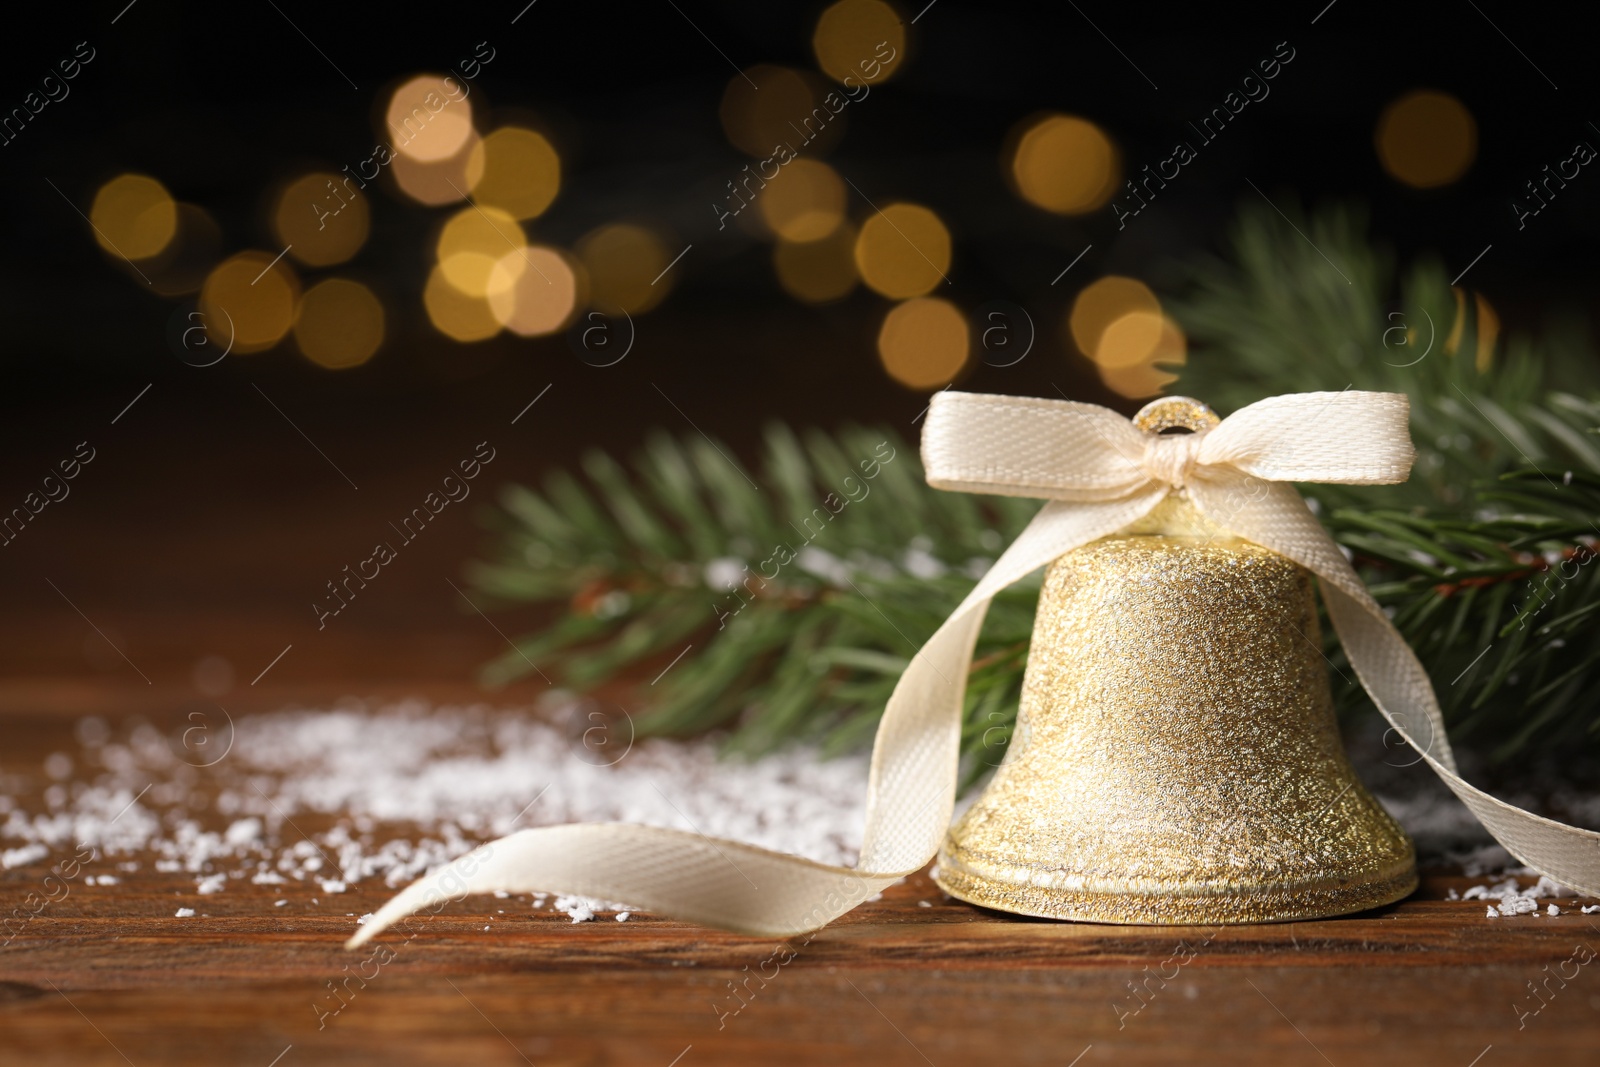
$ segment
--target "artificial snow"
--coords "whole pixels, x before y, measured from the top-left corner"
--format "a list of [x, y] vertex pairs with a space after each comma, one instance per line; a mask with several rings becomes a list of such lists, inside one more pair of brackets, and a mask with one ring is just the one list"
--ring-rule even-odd
[[[574, 924], [593, 920], [595, 916], [595, 909], [590, 905], [594, 903], [587, 898], [578, 896], [563, 895], [558, 896], [551, 909], [566, 913]], [[603, 910], [613, 910], [604, 907]]]
[[35, 862], [49, 855], [50, 849], [42, 844], [35, 843], [0, 852], [0, 867], [7, 869], [24, 866]]
[[[1540, 911], [1538, 900], [1559, 896], [1573, 896], [1572, 892], [1545, 875], [1540, 875], [1536, 884], [1526, 889], [1520, 887], [1515, 876], [1509, 877], [1495, 884], [1473, 886], [1460, 896], [1461, 900], [1487, 899], [1499, 899], [1498, 907], [1490, 906], [1487, 918], [1528, 914], [1536, 914]], [[1553, 903], [1547, 907], [1547, 914], [1555, 915], [1560, 913]]]
[[194, 909], [190, 908], [179, 908], [175, 913], [175, 917], [180, 918], [187, 918], [192, 917], [196, 914]]
[[[97, 718], [79, 721], [80, 752], [52, 754], [47, 772], [75, 769], [78, 779], [47, 786], [40, 810], [24, 810], [17, 798], [0, 794], [0, 847], [0, 864], [9, 870], [88, 846], [108, 866], [144, 852], [158, 873], [189, 873], [199, 895], [222, 893], [233, 879], [264, 886], [303, 883], [331, 896], [368, 881], [396, 890], [487, 841], [523, 828], [577, 822], [634, 822], [747, 841], [833, 865], [855, 862], [863, 820], [868, 766], [864, 755], [824, 761], [815, 750], [798, 747], [755, 761], [722, 758], [717, 737], [686, 741], [631, 739], [625, 714], [613, 724], [604, 759], [585, 743], [589, 708], [564, 697], [539, 712], [478, 706], [436, 707], [415, 700], [371, 707], [351, 700], [331, 710], [290, 710], [238, 718], [229, 756], [205, 770], [184, 763], [182, 746], [146, 724], [119, 733]], [[584, 923], [600, 912], [638, 911], [624, 903], [537, 893], [532, 905]]]
[[[681, 741], [633, 739], [625, 711], [608, 709], [605, 751], [590, 746], [596, 707], [562, 695], [539, 710], [430, 705], [416, 700], [373, 706], [349, 700], [332, 709], [294, 709], [237, 719], [234, 745], [226, 757], [205, 770], [184, 762], [182, 745], [146, 724], [119, 732], [93, 716], [77, 723], [78, 752], [51, 754], [41, 767], [42, 803], [27, 811], [17, 797], [0, 793], [0, 869], [18, 868], [92, 848], [99, 870], [138, 871], [137, 854], [163, 873], [189, 875], [199, 895], [214, 895], [236, 880], [264, 886], [300, 885], [331, 896], [372, 881], [394, 891], [494, 838], [525, 828], [579, 822], [633, 822], [743, 841], [829, 864], [854, 864], [864, 818], [868, 756], [823, 760], [816, 750], [798, 746], [756, 761], [722, 758], [718, 738]], [[1575, 896], [1546, 877], [1522, 890], [1515, 875], [1533, 875], [1485, 837], [1460, 802], [1439, 790], [1382, 800], [1429, 854], [1451, 853], [1470, 877], [1493, 877], [1451, 898], [1486, 901], [1488, 918], [1562, 914], [1548, 898]], [[585, 923], [606, 912], [625, 922], [639, 910], [623, 902], [533, 892], [531, 908]], [[1565, 797], [1563, 804], [1600, 823], [1600, 798]], [[115, 875], [90, 871], [84, 885], [116, 885]], [[1585, 915], [1600, 913], [1599, 904], [1578, 909]]]

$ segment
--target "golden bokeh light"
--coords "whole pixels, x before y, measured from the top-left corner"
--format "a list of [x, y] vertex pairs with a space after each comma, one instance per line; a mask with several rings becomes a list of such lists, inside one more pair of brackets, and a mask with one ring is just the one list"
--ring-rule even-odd
[[804, 302], [816, 304], [829, 302], [846, 296], [855, 286], [859, 278], [855, 263], [854, 252], [857, 235], [853, 227], [846, 222], [820, 240], [804, 242], [779, 241], [773, 250], [774, 265], [780, 284], [787, 293]]
[[526, 247], [526, 238], [519, 222], [509, 213], [499, 208], [474, 205], [459, 210], [442, 228], [436, 247], [437, 257], [444, 279], [466, 295], [480, 297], [489, 296], [491, 281], [502, 258], [508, 252], [517, 253]]
[[487, 298], [496, 286], [503, 287], [514, 280], [506, 271], [497, 271], [499, 257], [487, 252], [468, 251], [456, 253], [441, 259], [438, 265], [443, 279], [464, 294], [477, 298]]
[[[1469, 317], [1473, 319], [1475, 348], [1474, 365], [1480, 373], [1488, 370], [1492, 365], [1495, 345], [1500, 331], [1499, 317], [1482, 293], [1471, 294], [1472, 308], [1468, 306], [1469, 295], [1462, 287], [1452, 287], [1455, 304], [1455, 316], [1451, 327], [1442, 344], [1444, 355], [1455, 356], [1460, 349]], [[1415, 333], [1414, 329], [1408, 332], [1408, 344]]]
[[273, 347], [288, 333], [293, 324], [299, 293], [299, 283], [292, 270], [281, 258], [265, 252], [247, 251], [228, 258], [213, 269], [201, 287], [199, 308], [208, 337], [221, 348], [238, 355], [258, 352]]
[[[1068, 320], [1070, 335], [1079, 352], [1097, 362], [1102, 336], [1109, 326], [1132, 313], [1141, 312], [1160, 318], [1161, 306], [1154, 293], [1143, 282], [1122, 276], [1110, 275], [1097, 280], [1080, 291], [1074, 301]], [[1143, 319], [1122, 328], [1124, 334], [1139, 333], [1138, 328]]]
[[381, 303], [368, 287], [358, 282], [341, 278], [329, 278], [311, 287], [302, 298], [294, 328], [295, 339], [302, 353], [314, 363], [329, 369], [344, 369], [365, 363], [377, 350], [383, 341], [385, 332], [384, 311]]
[[856, 242], [855, 257], [862, 281], [877, 292], [894, 300], [926, 295], [945, 279], [951, 260], [951, 240], [949, 232], [935, 214], [927, 208], [907, 203], [889, 204], [864, 222]]
[[479, 139], [475, 132], [470, 134], [462, 148], [447, 159], [437, 162], [421, 162], [402, 155], [394, 156], [388, 168], [400, 190], [416, 202], [429, 206], [440, 206], [465, 200], [482, 178], [486, 161], [485, 156], [477, 151]]
[[440, 266], [435, 266], [428, 277], [423, 294], [424, 305], [432, 325], [446, 336], [461, 342], [481, 341], [492, 337], [500, 331], [501, 325], [485, 297], [468, 295], [447, 281]]
[[198, 291], [209, 272], [220, 258], [223, 245], [221, 229], [206, 211], [194, 205], [180, 202], [177, 206], [177, 223], [175, 237], [160, 254], [142, 263], [139, 268], [147, 277], [153, 290], [161, 296], [180, 296]]
[[819, 67], [834, 79], [850, 86], [881, 81], [891, 76], [898, 69], [906, 50], [905, 22], [897, 10], [882, 0], [838, 0], [823, 12], [814, 31], [812, 43]]
[[1093, 361], [1099, 366], [1106, 369], [1126, 368], [1148, 362], [1155, 353], [1162, 337], [1165, 318], [1158, 312], [1135, 310], [1121, 316], [1104, 327], [1092, 356]]
[[[1452, 291], [1455, 301], [1455, 317], [1450, 331], [1444, 341], [1442, 347], [1444, 354], [1454, 356], [1458, 350], [1462, 338], [1466, 317], [1466, 292], [1462, 288], [1453, 286]], [[1411, 341], [1413, 330], [1408, 330], [1407, 344]]]
[[557, 249], [541, 246], [532, 246], [517, 252], [508, 252], [499, 260], [489, 286], [488, 301], [496, 321], [519, 336], [532, 337], [555, 333], [567, 325], [584, 296], [580, 270], [566, 254]]
[[925, 390], [940, 388], [952, 381], [967, 362], [970, 346], [970, 333], [964, 316], [954, 305], [940, 298], [916, 298], [897, 305], [887, 314], [878, 338], [879, 355], [885, 369], [897, 382], [912, 389]]
[[1454, 96], [1438, 91], [1418, 90], [1401, 97], [1390, 104], [1380, 116], [1375, 133], [1375, 146], [1380, 162], [1391, 177], [1414, 188], [1425, 189], [1447, 185], [1459, 179], [1473, 163], [1477, 148], [1476, 123], [1468, 109]]
[[367, 200], [352, 178], [319, 172], [306, 175], [288, 184], [279, 196], [273, 218], [274, 232], [296, 260], [309, 266], [328, 266], [344, 262], [356, 254], [365, 242], [369, 232], [370, 220]]
[[1011, 163], [1011, 175], [1021, 196], [1034, 205], [1054, 213], [1072, 215], [1083, 214], [1100, 208], [1111, 198], [1121, 179], [1120, 154], [1107, 135], [1096, 125], [1078, 116], [1055, 114], [1032, 122], [1017, 142]]
[[423, 163], [439, 163], [454, 156], [465, 147], [474, 130], [471, 104], [465, 94], [467, 89], [455, 79], [433, 75], [421, 75], [407, 81], [397, 88], [391, 97], [385, 118], [390, 142], [397, 154]]
[[774, 179], [761, 192], [757, 202], [763, 220], [777, 236], [792, 242], [807, 242], [819, 240], [837, 229], [844, 217], [846, 192], [843, 180], [827, 163], [806, 159], [796, 159], [782, 168]]
[[472, 150], [479, 159], [476, 165], [481, 174], [473, 189], [474, 198], [478, 203], [499, 208], [519, 220], [537, 217], [549, 207], [560, 189], [561, 171], [559, 156], [546, 138], [534, 130], [517, 127], [503, 127], [492, 132], [476, 143]]
[[1129, 399], [1143, 399], [1160, 395], [1166, 386], [1177, 380], [1178, 376], [1164, 371], [1151, 364], [1140, 364], [1135, 366], [1119, 368], [1099, 368], [1099, 375], [1104, 384], [1119, 395]]
[[[1149, 337], [1151, 313], [1138, 309], [1129, 313], [1106, 327], [1101, 336], [1097, 366], [1102, 381], [1115, 392], [1130, 399], [1139, 399], [1157, 395], [1170, 383], [1177, 380], [1177, 376], [1161, 369], [1161, 365], [1183, 365], [1187, 357], [1187, 340], [1180, 327], [1164, 315], [1153, 316], [1157, 320], [1154, 341], [1145, 347]], [[1127, 358], [1136, 351], [1141, 353], [1136, 361]]]
[[[785, 146], [788, 153], [826, 154], [838, 141], [845, 127], [843, 112], [848, 100], [812, 73], [759, 63], [729, 80], [718, 112], [728, 141], [745, 153], [763, 161], [772, 159], [779, 146]], [[761, 180], [773, 177], [770, 167], [750, 184], [757, 188]], [[717, 195], [729, 195], [723, 189]]]
[[665, 271], [672, 258], [667, 246], [658, 235], [642, 226], [619, 222], [601, 227], [584, 236], [577, 245], [577, 253], [589, 277], [593, 301], [603, 309], [607, 306], [619, 307], [632, 315], [648, 310], [660, 302], [671, 288], [673, 272]]
[[108, 181], [96, 192], [89, 215], [97, 242], [109, 253], [131, 260], [147, 259], [161, 253], [173, 239], [177, 229], [177, 205], [165, 187], [152, 177], [135, 174], [122, 174]]
[[1492, 364], [1495, 346], [1500, 330], [1500, 321], [1497, 314], [1482, 293], [1474, 293], [1474, 300], [1476, 307], [1476, 328], [1477, 346], [1475, 358], [1475, 369], [1480, 373], [1488, 372]]

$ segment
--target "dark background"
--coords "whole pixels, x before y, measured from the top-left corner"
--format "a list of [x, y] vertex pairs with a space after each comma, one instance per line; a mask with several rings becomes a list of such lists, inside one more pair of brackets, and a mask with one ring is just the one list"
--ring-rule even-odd
[[[692, 434], [686, 418], [749, 458], [763, 423], [887, 422], [909, 436], [926, 396], [898, 386], [881, 370], [872, 344], [888, 302], [864, 289], [825, 309], [796, 304], [773, 281], [768, 244], [714, 224], [717, 191], [747, 160], [723, 136], [717, 106], [734, 69], [764, 62], [814, 69], [809, 40], [824, 3], [585, 2], [553, 0], [486, 5], [312, 5], [286, 0], [210, 5], [116, 0], [15, 13], [0, 45], [0, 109], [8, 111], [83, 40], [97, 49], [94, 61], [0, 153], [3, 462], [0, 501], [7, 510], [85, 439], [98, 457], [0, 556], [0, 666], [8, 680], [1, 707], [39, 699], [38, 679], [193, 693], [193, 665], [206, 655], [229, 661], [238, 693], [288, 644], [294, 647], [259, 687], [470, 676], [503, 642], [448, 586], [483, 536], [471, 513], [500, 481], [531, 478], [593, 446], [627, 452], [653, 427]], [[1060, 322], [1077, 288], [1108, 272], [1136, 275], [1163, 293], [1177, 263], [1220, 251], [1238, 205], [1265, 193], [1285, 210], [1343, 200], [1367, 206], [1373, 233], [1403, 260], [1434, 254], [1455, 273], [1492, 242], [1471, 276], [1512, 332], [1537, 330], [1554, 310], [1591, 308], [1600, 199], [1586, 170], [1521, 233], [1509, 205], [1523, 184], [1595, 131], [1593, 36], [1563, 9], [1502, 2], [996, 5], [937, 0], [910, 28], [909, 60], [848, 114], [848, 131], [828, 161], [876, 202], [904, 197], [937, 210], [955, 238], [947, 297], [968, 311], [997, 298], [1025, 306], [1040, 327], [1034, 351], [1012, 368], [975, 365], [959, 385], [977, 391], [1070, 396], [1131, 410], [1064, 341]], [[692, 245], [666, 302], [642, 318], [629, 358], [607, 369], [581, 363], [565, 336], [459, 345], [430, 328], [420, 302], [435, 229], [454, 208], [423, 209], [386, 190], [372, 193], [372, 238], [346, 270], [377, 288], [390, 315], [385, 347], [364, 367], [328, 373], [285, 345], [199, 370], [177, 359], [167, 332], [182, 303], [153, 296], [123, 264], [101, 253], [83, 217], [99, 184], [124, 170], [150, 174], [221, 222], [226, 252], [277, 247], [266, 223], [271, 191], [283, 178], [364, 160], [376, 138], [375, 115], [398, 80], [469, 57], [480, 40], [497, 52], [472, 87], [479, 120], [532, 112], [551, 133], [564, 163], [562, 194], [530, 232], [566, 247], [596, 225], [628, 216], [658, 223]], [[1153, 163], [1281, 40], [1296, 49], [1294, 63], [1122, 234], [1110, 209], [1067, 220], [1031, 208], [1007, 188], [1001, 161], [1007, 134], [1028, 115], [1054, 109], [1090, 117], [1120, 144], [1126, 173]], [[1460, 182], [1422, 193], [1390, 180], [1372, 150], [1375, 120], [1395, 96], [1424, 86], [1455, 94], [1478, 121], [1478, 158]], [[499, 451], [467, 508], [452, 508], [350, 609], [319, 633], [309, 602], [481, 440]], [[1057, 285], [1050, 282], [1090, 242], [1094, 249]], [[513, 427], [511, 419], [548, 384], [552, 389]]]

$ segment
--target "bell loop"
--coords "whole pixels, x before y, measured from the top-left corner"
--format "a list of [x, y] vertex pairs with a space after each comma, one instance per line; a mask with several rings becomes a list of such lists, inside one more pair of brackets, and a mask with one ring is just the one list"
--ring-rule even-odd
[[1194, 433], [1200, 433], [1220, 424], [1220, 418], [1204, 403], [1193, 398], [1178, 396], [1158, 398], [1143, 407], [1132, 419], [1134, 426], [1148, 434], [1158, 434], [1170, 430], [1184, 430]]

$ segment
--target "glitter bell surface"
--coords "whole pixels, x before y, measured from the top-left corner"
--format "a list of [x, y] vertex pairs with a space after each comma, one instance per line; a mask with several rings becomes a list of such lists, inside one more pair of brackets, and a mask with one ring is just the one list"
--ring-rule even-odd
[[[1176, 494], [1139, 525], [1061, 556], [1044, 580], [1016, 729], [1008, 752], [984, 794], [951, 829], [939, 854], [936, 880], [949, 894], [972, 903], [1015, 913], [1061, 919], [1134, 924], [1197, 924], [1283, 921], [1337, 915], [1384, 905], [1408, 895], [1418, 883], [1411, 840], [1357, 779], [1345, 755], [1332, 704], [1310, 575], [1299, 564], [1213, 527]], [[1214, 417], [1201, 405], [1172, 398], [1141, 415], [1149, 432], [1175, 425], [1198, 430]]]

